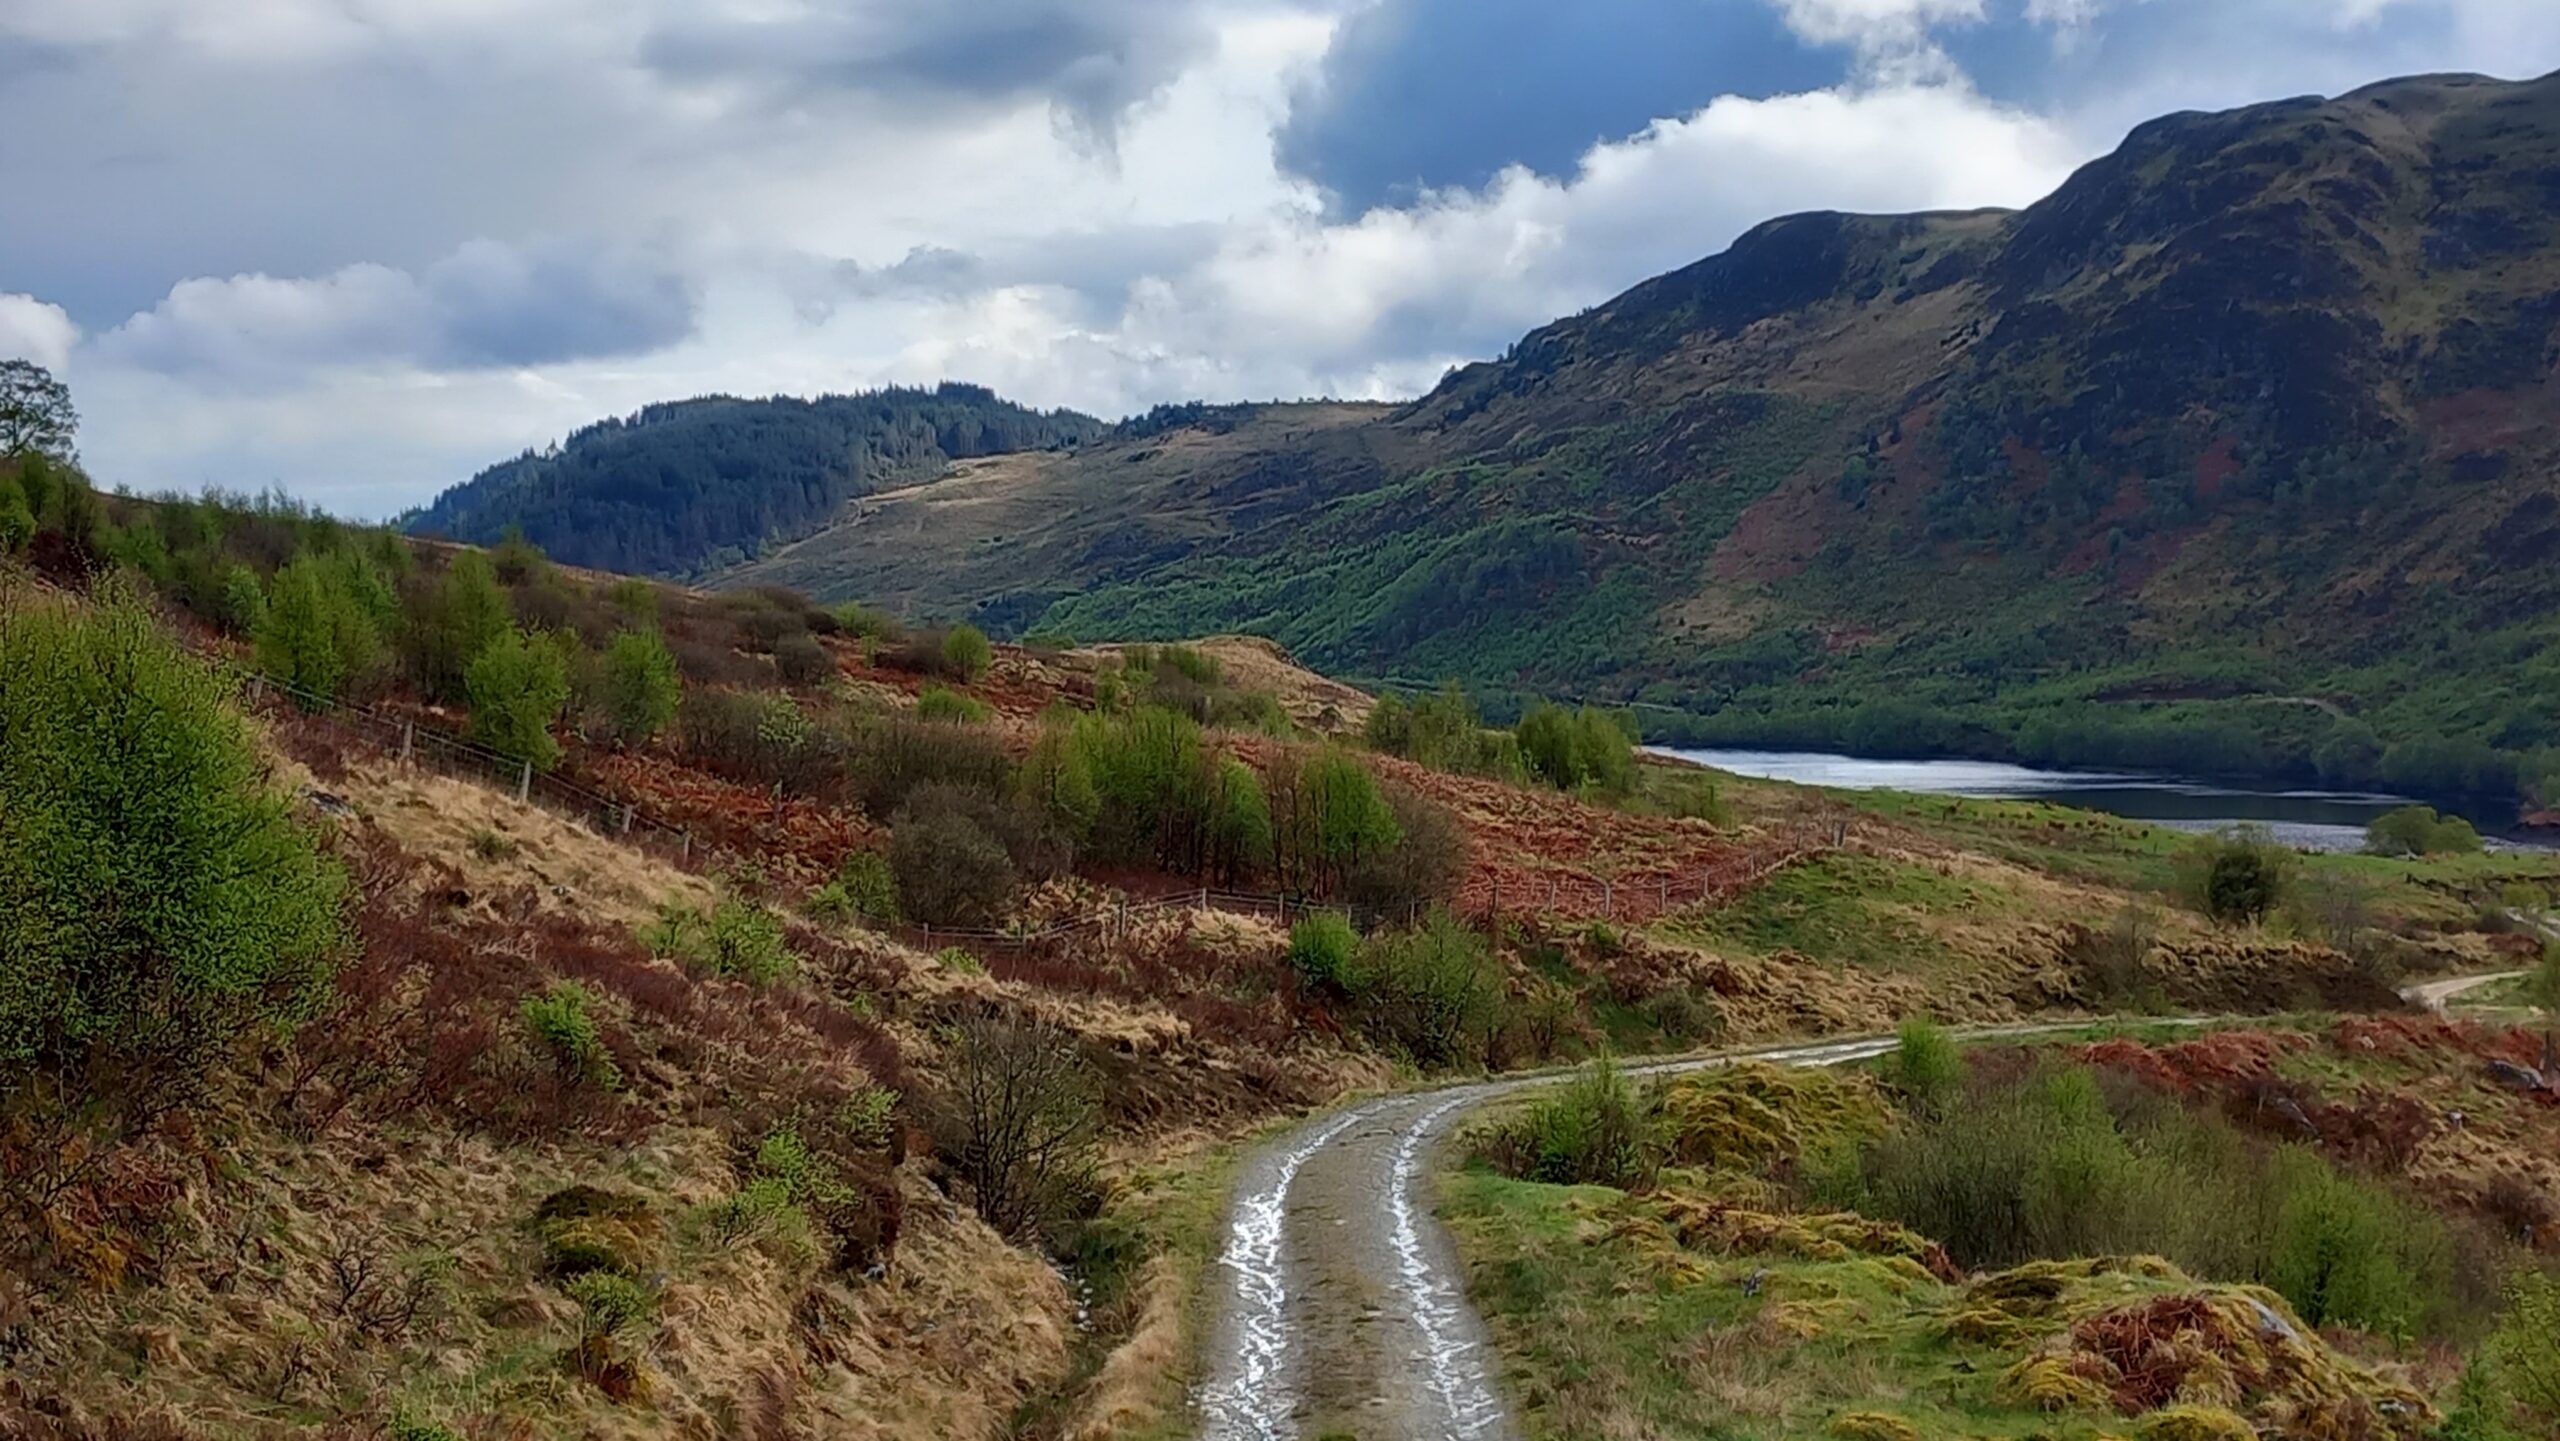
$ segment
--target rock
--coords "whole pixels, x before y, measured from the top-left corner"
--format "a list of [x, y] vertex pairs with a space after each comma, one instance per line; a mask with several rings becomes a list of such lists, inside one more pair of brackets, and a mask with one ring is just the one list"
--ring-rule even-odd
[[2538, 1092], [2546, 1087], [2546, 1080], [2538, 1070], [2502, 1060], [2493, 1059], [2487, 1063], [2487, 1070], [2492, 1079], [2513, 1089]]

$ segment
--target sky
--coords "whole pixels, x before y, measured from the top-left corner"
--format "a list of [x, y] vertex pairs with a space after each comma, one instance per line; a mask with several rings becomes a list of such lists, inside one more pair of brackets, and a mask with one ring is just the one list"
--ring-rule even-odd
[[2030, 203], [2154, 114], [2349, 89], [2390, 75], [2463, 69], [2522, 79], [2560, 69], [2560, 4], [2552, 0], [722, 0], [718, 0], [0, 0], [0, 352], [50, 366], [73, 387], [91, 474], [138, 490], [277, 487], [350, 516], [382, 517], [594, 419], [697, 393], [806, 394], [954, 378], [1112, 418], [1182, 398], [1408, 397], [1536, 326], [1723, 247], [1759, 220], [1811, 208], [1879, 211]]

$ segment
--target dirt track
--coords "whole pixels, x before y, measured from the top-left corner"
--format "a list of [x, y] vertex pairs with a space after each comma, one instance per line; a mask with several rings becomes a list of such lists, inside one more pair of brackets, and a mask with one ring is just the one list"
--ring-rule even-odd
[[[1207, 1384], [1201, 1394], [1204, 1441], [1283, 1441], [1296, 1437], [1355, 1437], [1362, 1441], [1510, 1441], [1518, 1435], [1500, 1398], [1496, 1363], [1445, 1235], [1432, 1216], [1429, 1171], [1437, 1144], [1465, 1112], [1481, 1102], [1559, 1079], [1539, 1075], [1382, 1097], [1317, 1120], [1266, 1147], [1247, 1163], [1232, 1204], [1227, 1241], [1214, 1289]], [[1883, 1053], [1893, 1041], [1869, 1038], [1632, 1067], [1635, 1074], [1661, 1074], [1754, 1059], [1806, 1065], [1839, 1065]]]
[[[1453, 1247], [1432, 1215], [1431, 1164], [1438, 1144], [1470, 1109], [1486, 1101], [1561, 1079], [1548, 1073], [1385, 1096], [1315, 1119], [1249, 1158], [1231, 1203], [1226, 1244], [1213, 1285], [1205, 1384], [1199, 1395], [1203, 1441], [1287, 1441], [1300, 1437], [1369, 1441], [1515, 1441], [1519, 1434], [1502, 1400], [1497, 1364], [1481, 1320], [1468, 1303]], [[1753, 1059], [1812, 1067], [1846, 1064], [1890, 1051], [1893, 1039], [1873, 1037], [1732, 1053], [1630, 1067], [1632, 1075], [1661, 1075]], [[2433, 982], [2406, 990], [2403, 998], [2426, 1009], [2495, 976]], [[2071, 1028], [2069, 1023], [1985, 1028], [1960, 1034], [1981, 1041]], [[2182, 1017], [2156, 1024], [2198, 1025], [2202, 1018]]]

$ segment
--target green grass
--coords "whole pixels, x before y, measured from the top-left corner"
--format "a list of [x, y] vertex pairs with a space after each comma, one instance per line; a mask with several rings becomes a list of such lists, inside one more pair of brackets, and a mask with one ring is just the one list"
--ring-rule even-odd
[[1940, 915], [1976, 914], [2010, 904], [1996, 892], [1916, 865], [1862, 854], [1838, 853], [1788, 868], [1730, 903], [1696, 918], [1669, 923], [1666, 932], [1707, 943], [1730, 945], [1761, 954], [1791, 951], [1822, 962], [1893, 973], [1929, 973], [1954, 962], [1954, 954], [1914, 919], [1912, 912]]
[[[1468, 1260], [1470, 1289], [1503, 1351], [1507, 1385], [1533, 1441], [1598, 1441], [1631, 1435], [1716, 1437], [1723, 1441], [1779, 1441], [1823, 1437], [1829, 1419], [1844, 1412], [1879, 1411], [1912, 1421], [1922, 1435], [2086, 1441], [2124, 1429], [2107, 1418], [2052, 1417], [2003, 1406], [1992, 1395], [1997, 1376], [2016, 1357], [1992, 1346], [1950, 1341], [1941, 1330], [1960, 1292], [1867, 1258], [1818, 1263], [1760, 1253], [1707, 1260], [1703, 1278], [1647, 1265], [1616, 1242], [1595, 1243], [1593, 1214], [1619, 1195], [1605, 1188], [1542, 1186], [1474, 1170], [1443, 1177], [1441, 1214]], [[2125, 1276], [2126, 1300], [2176, 1287]], [[1764, 1272], [1757, 1296], [1744, 1294], [1743, 1280]]]

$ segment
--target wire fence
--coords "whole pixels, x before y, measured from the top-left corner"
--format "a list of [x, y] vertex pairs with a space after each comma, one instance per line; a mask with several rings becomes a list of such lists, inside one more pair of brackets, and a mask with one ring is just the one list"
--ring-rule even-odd
[[537, 769], [530, 761], [486, 748], [412, 716], [338, 700], [290, 684], [222, 654], [199, 649], [199, 653], [236, 675], [249, 708], [264, 713], [289, 709], [297, 720], [331, 725], [390, 759], [507, 794], [521, 805], [540, 808], [604, 838], [642, 849], [689, 871], [702, 870], [710, 858], [688, 829], [645, 814], [637, 805], [594, 792]]

